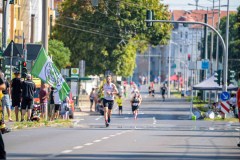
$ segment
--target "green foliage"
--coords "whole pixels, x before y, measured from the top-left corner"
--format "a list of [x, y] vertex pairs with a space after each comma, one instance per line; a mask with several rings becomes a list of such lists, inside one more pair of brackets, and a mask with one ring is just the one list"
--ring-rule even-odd
[[56, 65], [59, 70], [62, 68], [64, 68], [70, 65], [71, 64], [70, 61], [71, 52], [70, 51], [66, 46], [65, 48], [63, 42], [62, 42], [54, 39], [49, 41], [49, 48], [48, 52], [50, 56], [52, 56], [54, 64]]
[[[240, 59], [240, 47], [239, 49], [240, 41], [240, 6], [239, 6], [236, 14], [230, 14], [229, 17], [229, 39], [228, 56], [229, 60], [228, 63], [229, 69], [236, 71], [238, 71], [240, 67], [240, 63], [238, 63]], [[224, 40], [225, 40], [226, 34], [226, 17], [223, 17], [220, 22], [220, 32]], [[213, 56], [215, 59], [216, 55], [216, 36], [215, 34], [214, 41], [214, 49]], [[223, 55], [223, 51], [222, 46], [220, 41], [219, 50], [219, 57], [222, 57]], [[210, 54], [210, 46], [211, 48], [210, 42], [211, 44], [210, 35], [208, 38], [208, 46], [209, 56]], [[220, 59], [221, 61], [221, 58]]]
[[60, 16], [57, 21], [53, 33], [53, 37], [62, 41], [72, 52], [71, 59], [72, 66], [77, 67], [80, 60], [86, 60], [86, 74], [101, 74], [110, 69], [115, 74], [123, 76], [128, 76], [132, 75], [133, 71], [136, 66], [135, 61], [137, 51], [142, 54], [147, 48], [149, 44], [155, 45], [168, 43], [170, 36], [171, 25], [156, 23], [153, 27], [148, 29], [145, 24], [146, 12], [147, 8], [153, 10], [155, 14], [155, 19], [169, 19], [170, 14], [167, 10], [167, 7], [160, 3], [159, 0], [146, 1], [132, 0], [114, 1], [99, 0], [99, 4], [98, 7], [93, 7], [89, 1], [65, 0], [59, 10]]

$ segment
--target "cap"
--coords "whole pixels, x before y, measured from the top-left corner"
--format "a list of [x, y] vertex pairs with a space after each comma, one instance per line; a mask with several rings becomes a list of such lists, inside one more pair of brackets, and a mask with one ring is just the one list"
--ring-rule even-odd
[[31, 74], [27, 74], [26, 77], [27, 79], [31, 79]]

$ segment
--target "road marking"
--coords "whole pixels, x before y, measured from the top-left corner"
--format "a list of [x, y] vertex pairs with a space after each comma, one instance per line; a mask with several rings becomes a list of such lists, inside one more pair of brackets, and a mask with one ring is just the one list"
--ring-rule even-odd
[[113, 137], [117, 135], [115, 135], [110, 135], [110, 137]]
[[102, 118], [102, 116], [99, 117], [94, 120], [98, 120]]
[[73, 151], [71, 150], [65, 150], [60, 153], [69, 153]]
[[157, 122], [155, 117], [153, 117], [153, 124], [157, 124], [155, 123]]
[[93, 144], [94, 143], [87, 143], [83, 145], [89, 146]]
[[123, 118], [126, 119], [130, 119], [127, 117]]
[[84, 147], [82, 146], [77, 146], [73, 147], [73, 149], [80, 149]]
[[103, 137], [102, 139], [104, 140], [110, 138], [108, 137]]
[[95, 143], [103, 141], [101, 140], [96, 140], [92, 142], [94, 142]]

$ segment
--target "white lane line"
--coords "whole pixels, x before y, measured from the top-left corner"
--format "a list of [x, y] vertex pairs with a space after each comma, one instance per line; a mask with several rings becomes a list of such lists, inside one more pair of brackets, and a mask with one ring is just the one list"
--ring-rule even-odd
[[102, 139], [104, 140], [110, 138], [108, 137], [103, 137]]
[[157, 124], [155, 123], [157, 122], [155, 117], [153, 117], [153, 124]]
[[98, 120], [102, 118], [102, 116], [99, 117], [94, 120]]
[[96, 140], [92, 142], [94, 142], [95, 143], [103, 141], [101, 140]]
[[110, 135], [110, 137], [115, 137], [117, 135]]
[[88, 146], [89, 146], [93, 144], [94, 143], [87, 143], [83, 145]]
[[130, 119], [127, 117], [123, 118], [126, 119]]
[[84, 147], [82, 146], [77, 146], [73, 147], [73, 149], [80, 149]]
[[60, 153], [65, 153], [63, 154], [68, 153], [72, 152], [72, 150], [71, 150], [65, 150]]
[[116, 135], [121, 135], [123, 133], [116, 133]]

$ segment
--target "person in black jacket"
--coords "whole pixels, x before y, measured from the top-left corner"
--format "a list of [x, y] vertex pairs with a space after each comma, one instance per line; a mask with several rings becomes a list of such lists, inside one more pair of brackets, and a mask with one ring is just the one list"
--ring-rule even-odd
[[15, 71], [14, 76], [15, 74], [15, 78], [12, 79], [11, 84], [11, 91], [12, 105], [15, 109], [15, 114], [17, 123], [19, 120], [19, 111], [22, 111], [20, 110], [21, 98], [21, 86], [22, 82], [20, 78], [20, 74], [19, 71]]
[[24, 81], [21, 86], [22, 92], [22, 102], [21, 106], [22, 110], [22, 117], [21, 121], [24, 121], [24, 117], [27, 109], [28, 112], [28, 121], [32, 120], [31, 119], [31, 113], [33, 108], [34, 94], [35, 90], [36, 92], [36, 87], [34, 82], [31, 79], [31, 75], [29, 74], [27, 74], [26, 79], [28, 79]]

